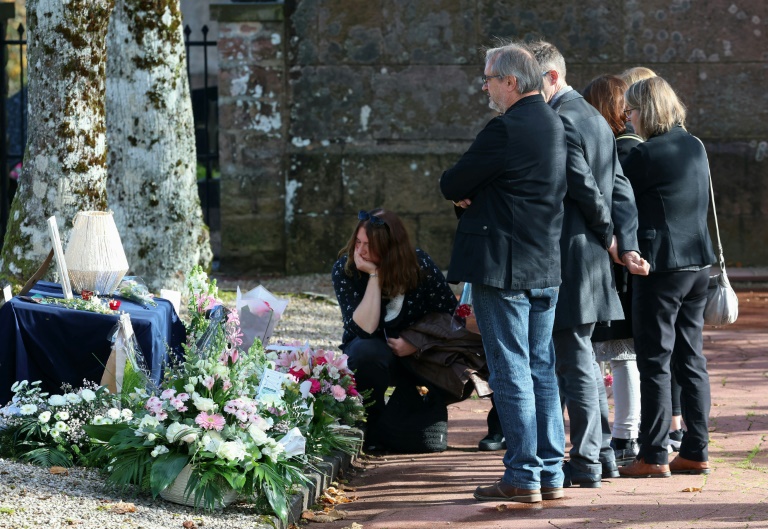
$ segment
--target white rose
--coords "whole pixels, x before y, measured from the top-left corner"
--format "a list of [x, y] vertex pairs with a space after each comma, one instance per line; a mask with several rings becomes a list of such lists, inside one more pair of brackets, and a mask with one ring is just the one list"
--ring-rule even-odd
[[146, 437], [146, 439], [150, 442], [154, 442], [155, 438], [156, 440], [156, 435], [153, 433], [149, 433]]
[[49, 405], [54, 406], [62, 406], [66, 404], [67, 402], [65, 398], [63, 396], [59, 395], [53, 395], [49, 397], [48, 401]]
[[83, 400], [87, 402], [89, 402], [93, 401], [96, 397], [96, 393], [91, 390], [87, 388], [85, 388], [81, 390], [80, 395]]
[[82, 401], [81, 397], [74, 393], [68, 393], [64, 395], [64, 396], [67, 402], [73, 404], [77, 404], [81, 402]]
[[159, 420], [154, 417], [149, 415], [145, 415], [142, 419], [139, 425], [139, 428], [155, 427], [159, 425]]
[[187, 393], [193, 393], [195, 388], [195, 385], [191, 383], [184, 385], [184, 388]]
[[216, 403], [212, 399], [199, 397], [198, 395], [193, 398], [193, 403], [196, 408], [200, 411], [214, 411], [216, 408]]
[[198, 434], [197, 430], [195, 430], [184, 436], [180, 438], [180, 440], [188, 444], [190, 444], [194, 442], [197, 438]]
[[20, 413], [23, 415], [31, 415], [37, 412], [38, 408], [35, 404], [25, 404], [20, 407]]
[[168, 426], [166, 430], [166, 437], [168, 441], [172, 443], [177, 441], [177, 437], [181, 431], [186, 430], [188, 427], [177, 422], [174, 422]]
[[237, 441], [223, 442], [216, 453], [218, 456], [231, 461], [237, 460], [242, 461], [245, 457], [246, 452], [244, 446], [239, 439]]
[[131, 420], [133, 416], [133, 414], [132, 410], [128, 408], [124, 408], [121, 412], [121, 417], [126, 420]]
[[95, 415], [91, 422], [95, 425], [100, 425], [107, 424], [103, 416], [99, 415]]
[[38, 420], [42, 423], [48, 423], [51, 417], [51, 415], [50, 411], [44, 411], [38, 416]]
[[121, 416], [121, 411], [116, 408], [111, 408], [107, 411], [107, 415], [110, 419], [115, 420], [119, 420]]
[[269, 440], [269, 436], [261, 429], [254, 424], [253, 424], [248, 427], [248, 432], [251, 437], [256, 445], [259, 446], [264, 445]]

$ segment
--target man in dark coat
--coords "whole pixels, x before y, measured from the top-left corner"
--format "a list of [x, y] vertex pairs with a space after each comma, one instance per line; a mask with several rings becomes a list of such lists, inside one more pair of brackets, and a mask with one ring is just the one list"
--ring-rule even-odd
[[564, 201], [564, 219], [560, 245], [561, 249], [562, 283], [556, 313], [553, 336], [556, 354], [556, 367], [561, 395], [569, 415], [571, 444], [570, 461], [564, 465], [565, 486], [600, 487], [602, 477], [619, 477], [610, 441], [607, 400], [601, 372], [595, 359], [590, 339], [596, 323], [623, 319], [623, 312], [614, 282], [611, 260], [622, 261], [634, 272], [642, 271], [643, 262], [637, 251], [637, 212], [631, 187], [619, 164], [613, 133], [602, 115], [565, 82], [565, 62], [559, 51], [549, 42], [536, 42], [528, 45], [542, 68], [544, 98], [560, 117], [564, 125], [568, 146], [566, 169], [567, 191]]
[[510, 440], [503, 460], [506, 468], [503, 478], [492, 485], [477, 487], [474, 496], [477, 500], [531, 502], [563, 497], [564, 430], [554, 367], [554, 351], [551, 334], [560, 281], [560, 253], [559, 244], [565, 189], [565, 137], [562, 123], [547, 106], [541, 94], [541, 72], [532, 55], [520, 45], [509, 45], [487, 51], [483, 83], [493, 109], [502, 114], [489, 122], [458, 162], [441, 176], [441, 193], [456, 204], [459, 218], [447, 281], [472, 283], [473, 305], [486, 353], [491, 386], [505, 437]]

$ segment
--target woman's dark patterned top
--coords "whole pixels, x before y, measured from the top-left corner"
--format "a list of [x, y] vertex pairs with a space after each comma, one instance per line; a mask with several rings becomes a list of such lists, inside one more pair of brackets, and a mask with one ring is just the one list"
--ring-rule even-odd
[[374, 333], [367, 333], [355, 323], [352, 317], [354, 312], [364, 296], [369, 278], [368, 274], [353, 273], [351, 277], [346, 274], [344, 269], [348, 256], [343, 256], [337, 260], [332, 269], [332, 281], [342, 314], [344, 329], [342, 347], [355, 337], [368, 338], [377, 337], [384, 338], [383, 328], [395, 335], [412, 325], [428, 313], [453, 313], [457, 304], [456, 298], [442, 273], [426, 252], [416, 248], [416, 254], [422, 274], [420, 282], [416, 288], [405, 293], [403, 305], [399, 315], [391, 321], [384, 321], [388, 299], [382, 299], [380, 323]]

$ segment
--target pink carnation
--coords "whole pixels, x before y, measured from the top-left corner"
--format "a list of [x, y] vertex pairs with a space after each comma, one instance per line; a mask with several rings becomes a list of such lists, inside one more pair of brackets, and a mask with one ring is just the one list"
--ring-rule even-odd
[[203, 429], [221, 431], [225, 425], [225, 421], [224, 417], [218, 414], [212, 414], [210, 415], [205, 412], [201, 412], [195, 419], [195, 422], [203, 428]]
[[310, 379], [311, 384], [310, 391], [311, 394], [315, 394], [321, 391], [321, 385], [319, 381], [315, 379]]
[[334, 385], [331, 389], [331, 393], [335, 400], [342, 402], [346, 397], [346, 392], [343, 387], [342, 387], [338, 385]]
[[607, 387], [611, 387], [613, 383], [613, 376], [610, 374], [606, 374], [604, 377], [604, 385]]

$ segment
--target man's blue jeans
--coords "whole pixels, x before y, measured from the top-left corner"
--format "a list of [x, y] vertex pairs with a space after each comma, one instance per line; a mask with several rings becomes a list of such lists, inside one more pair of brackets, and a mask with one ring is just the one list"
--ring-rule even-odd
[[538, 489], [542, 487], [561, 487], [563, 483], [562, 463], [565, 443], [564, 426], [555, 371], [555, 360], [552, 331], [559, 288], [555, 287], [527, 290], [506, 290], [473, 283], [473, 306], [482, 336], [490, 374], [489, 383], [494, 392], [494, 401], [500, 416], [503, 433], [508, 441], [504, 462], [506, 468], [503, 481], [521, 489]]

